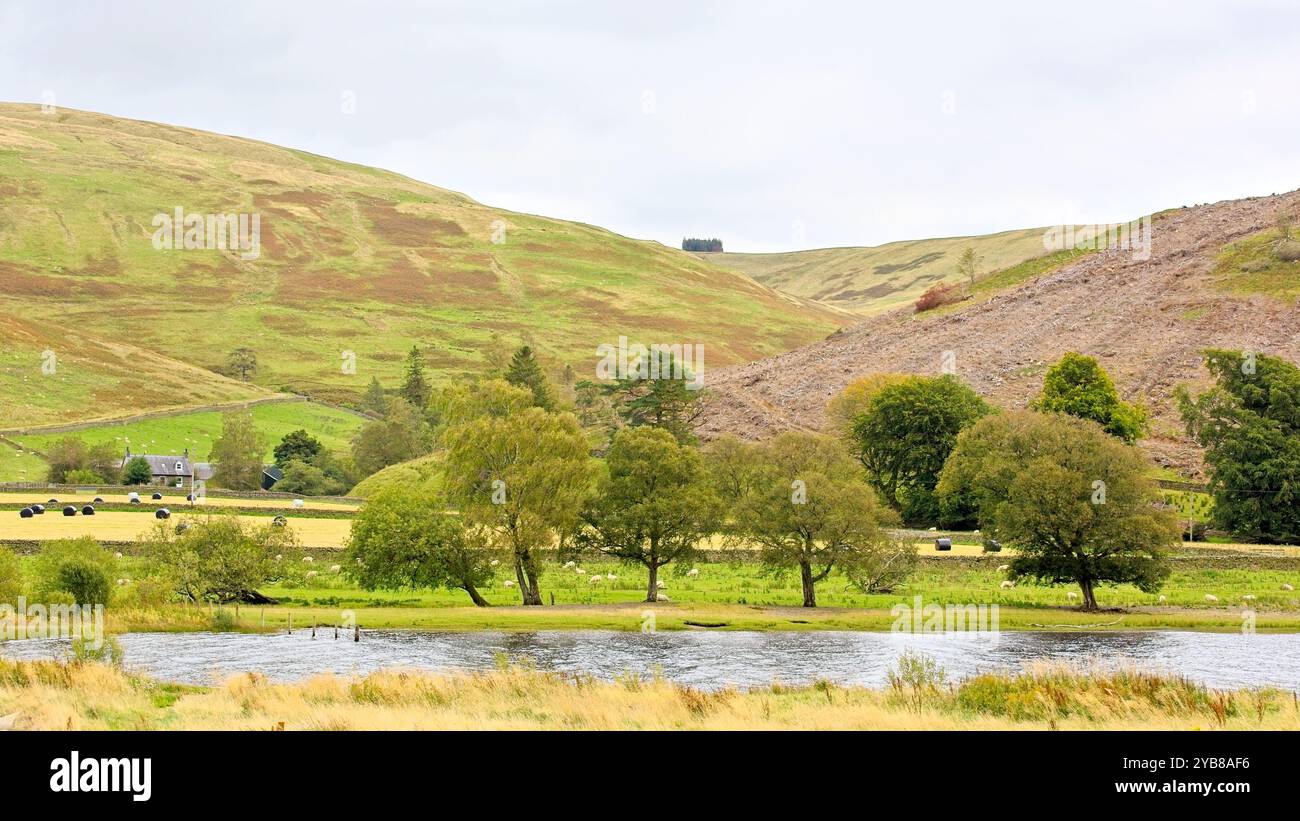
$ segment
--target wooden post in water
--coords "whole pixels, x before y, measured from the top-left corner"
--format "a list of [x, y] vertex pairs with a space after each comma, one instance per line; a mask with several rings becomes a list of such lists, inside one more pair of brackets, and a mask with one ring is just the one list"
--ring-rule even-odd
[[262, 608], [260, 612], [260, 627], [265, 628], [265, 608]]
[[317, 627], [316, 623], [313, 623], [311, 634], [311, 638], [314, 639], [316, 638], [316, 631]]
[[292, 615], [291, 611], [287, 613], [288, 619], [288, 633], [292, 635]]
[[339, 628], [337, 624], [334, 627], [334, 638], [336, 641], [339, 637]]
[[359, 642], [360, 638], [359, 637], [359, 623], [354, 625], [354, 642]]

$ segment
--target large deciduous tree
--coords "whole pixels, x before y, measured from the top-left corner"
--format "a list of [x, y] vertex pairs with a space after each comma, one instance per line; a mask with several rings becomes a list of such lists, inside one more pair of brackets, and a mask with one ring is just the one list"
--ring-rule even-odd
[[427, 589], [440, 588], [464, 590], [476, 606], [489, 606], [477, 589], [492, 578], [492, 556], [481, 533], [447, 511], [441, 501], [409, 489], [397, 487], [384, 490], [364, 504], [353, 519], [344, 566], [346, 573], [365, 589]]
[[1244, 540], [1275, 543], [1300, 543], [1300, 367], [1277, 357], [1222, 350], [1206, 351], [1206, 364], [1218, 384], [1194, 399], [1185, 388], [1178, 391], [1180, 409], [1190, 435], [1205, 449], [1216, 524]]
[[724, 506], [711, 485], [700, 454], [681, 444], [668, 431], [651, 428], [632, 428], [618, 432], [606, 457], [607, 473], [600, 479], [596, 493], [584, 508], [576, 542], [580, 548], [590, 548], [625, 562], [644, 566], [648, 572], [646, 602], [655, 602], [658, 597], [658, 571], [663, 566], [695, 556], [698, 542], [719, 529]]
[[573, 415], [549, 413], [534, 406], [505, 416], [484, 416], [448, 427], [440, 438], [447, 450], [445, 480], [449, 497], [470, 523], [487, 528], [494, 546], [505, 548], [512, 557], [524, 605], [542, 605], [539, 581], [541, 570], [539, 551], [556, 543], [562, 534], [572, 533], [580, 510], [592, 487], [593, 469], [585, 438]]
[[1110, 377], [1094, 358], [1074, 352], [1068, 352], [1045, 374], [1042, 393], [1030, 404], [1033, 409], [1051, 413], [1062, 413], [1097, 422], [1109, 433], [1131, 444], [1144, 434], [1147, 424], [1147, 413], [1141, 406], [1122, 401]]
[[1018, 411], [982, 419], [961, 435], [937, 485], [941, 501], [957, 497], [976, 508], [981, 528], [1018, 552], [1009, 564], [1012, 575], [1053, 583], [1074, 582], [1081, 587], [1084, 609], [1097, 609], [1095, 586], [1104, 583], [1132, 583], [1145, 592], [1157, 592], [1171, 571], [1166, 551], [1180, 539], [1176, 514], [1163, 504], [1148, 463], [1138, 450], [1107, 434], [1097, 423], [1064, 415]]
[[973, 390], [950, 374], [938, 377], [913, 376], [883, 386], [858, 416], [853, 427], [854, 446], [859, 459], [868, 472], [868, 479], [881, 493], [886, 502], [900, 512], [908, 523], [929, 524], [939, 520], [939, 508], [934, 498], [934, 490], [940, 472], [962, 429], [992, 410]]
[[264, 436], [257, 431], [252, 414], [247, 411], [231, 411], [222, 416], [222, 433], [214, 443], [210, 457], [214, 467], [214, 483], [227, 488], [242, 490], [257, 490], [260, 486], [266, 442]]
[[733, 510], [731, 531], [741, 539], [760, 548], [760, 561], [776, 570], [796, 569], [800, 575], [804, 607], [816, 607], [815, 585], [837, 568], [849, 573], [858, 563], [876, 561], [881, 555], [911, 547], [893, 541], [880, 527], [896, 517], [877, 501], [876, 493], [861, 477], [861, 471], [836, 439], [807, 433], [788, 432], [754, 446], [756, 469], [748, 491]]

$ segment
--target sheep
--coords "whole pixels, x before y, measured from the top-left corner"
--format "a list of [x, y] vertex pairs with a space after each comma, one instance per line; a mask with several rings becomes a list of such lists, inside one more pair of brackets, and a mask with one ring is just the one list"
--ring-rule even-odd
[[1206, 594], [1204, 598], [1206, 602], [1212, 603], [1216, 603], [1219, 601], [1218, 597], [1212, 594]]
[[575, 573], [578, 575], [584, 575], [585, 573], [584, 569], [580, 567], [575, 567]]
[[1158, 598], [1158, 602], [1159, 604], [1163, 604], [1167, 602], [1167, 598], [1165, 595], [1161, 594]]
[[1009, 564], [1002, 564], [997, 567], [997, 572], [1004, 572], [1010, 569]]
[[1245, 601], [1253, 601], [1257, 599], [1255, 595], [1248, 594], [1241, 597]]
[[656, 588], [660, 590], [666, 589], [666, 585], [664, 581], [660, 580], [656, 580]]
[[278, 562], [283, 560], [283, 555], [281, 554], [276, 554], [275, 559]]
[[339, 573], [341, 570], [341, 565], [335, 564], [330, 567], [329, 571], [332, 573]]
[[124, 558], [123, 557], [123, 553], [119, 551], [120, 552], [115, 552], [115, 558], [120, 559]]
[[1074, 602], [1077, 598], [1078, 594], [1072, 591], [1067, 591], [1067, 598], [1070, 602]]
[[573, 561], [567, 561], [563, 566], [564, 569], [570, 569], [575, 567], [576, 563]]
[[671, 601], [670, 597], [665, 594], [656, 594], [656, 601], [669, 602]]
[[1283, 591], [1294, 591], [1294, 586], [1288, 583], [1283, 583], [1280, 589]]
[[512, 588], [515, 586], [515, 582], [512, 580], [505, 580], [502, 585], [507, 588]]
[[128, 580], [124, 578], [120, 578], [115, 581], [118, 586], [125, 586], [128, 582]]
[[617, 580], [617, 576], [611, 572], [606, 574], [606, 579], [611, 582], [615, 581]]
[[1003, 580], [1000, 585], [1001, 589], [1011, 589], [1015, 587], [1015, 583], [1009, 580]]
[[318, 574], [318, 572], [313, 570], [306, 573], [306, 578], [309, 579], [315, 578]]
[[499, 565], [499, 560], [495, 559], [494, 559], [490, 561], [490, 566], [495, 567]]
[[604, 577], [600, 575], [592, 575], [589, 580], [589, 583], [594, 584], [601, 583], [604, 579]]
[[302, 561], [306, 563], [310, 563], [314, 562], [314, 561], [313, 557], [309, 556], [304, 556]]
[[694, 578], [699, 576], [699, 572], [698, 568], [692, 568], [685, 574], [689, 577]]

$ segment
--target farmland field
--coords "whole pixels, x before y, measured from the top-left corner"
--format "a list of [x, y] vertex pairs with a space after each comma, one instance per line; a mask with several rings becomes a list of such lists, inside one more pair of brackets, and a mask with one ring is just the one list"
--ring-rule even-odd
[[[194, 461], [207, 461], [212, 445], [221, 434], [222, 413], [204, 411], [156, 418], [133, 422], [93, 427], [68, 433], [20, 434], [8, 436], [10, 440], [28, 449], [21, 456], [13, 447], [0, 443], [0, 481], [44, 481], [46, 467], [44, 461], [29, 449], [40, 451], [64, 436], [77, 436], [89, 445], [110, 442], [124, 450], [129, 445], [134, 453], [177, 454], [188, 448]], [[365, 422], [365, 418], [355, 413], [312, 402], [295, 401], [258, 404], [250, 409], [258, 431], [265, 437], [267, 446], [264, 457], [269, 463], [274, 447], [285, 434], [303, 428], [321, 441], [328, 451], [347, 452], [353, 436]]]

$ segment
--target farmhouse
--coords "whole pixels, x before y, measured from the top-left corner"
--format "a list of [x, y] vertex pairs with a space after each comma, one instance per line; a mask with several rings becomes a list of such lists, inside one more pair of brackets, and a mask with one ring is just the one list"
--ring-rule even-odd
[[203, 481], [211, 478], [213, 471], [209, 463], [191, 462], [187, 449], [180, 455], [132, 454], [128, 445], [120, 465], [123, 469], [133, 458], [143, 458], [149, 463], [151, 472], [151, 484], [169, 486], [182, 486], [193, 480]]

